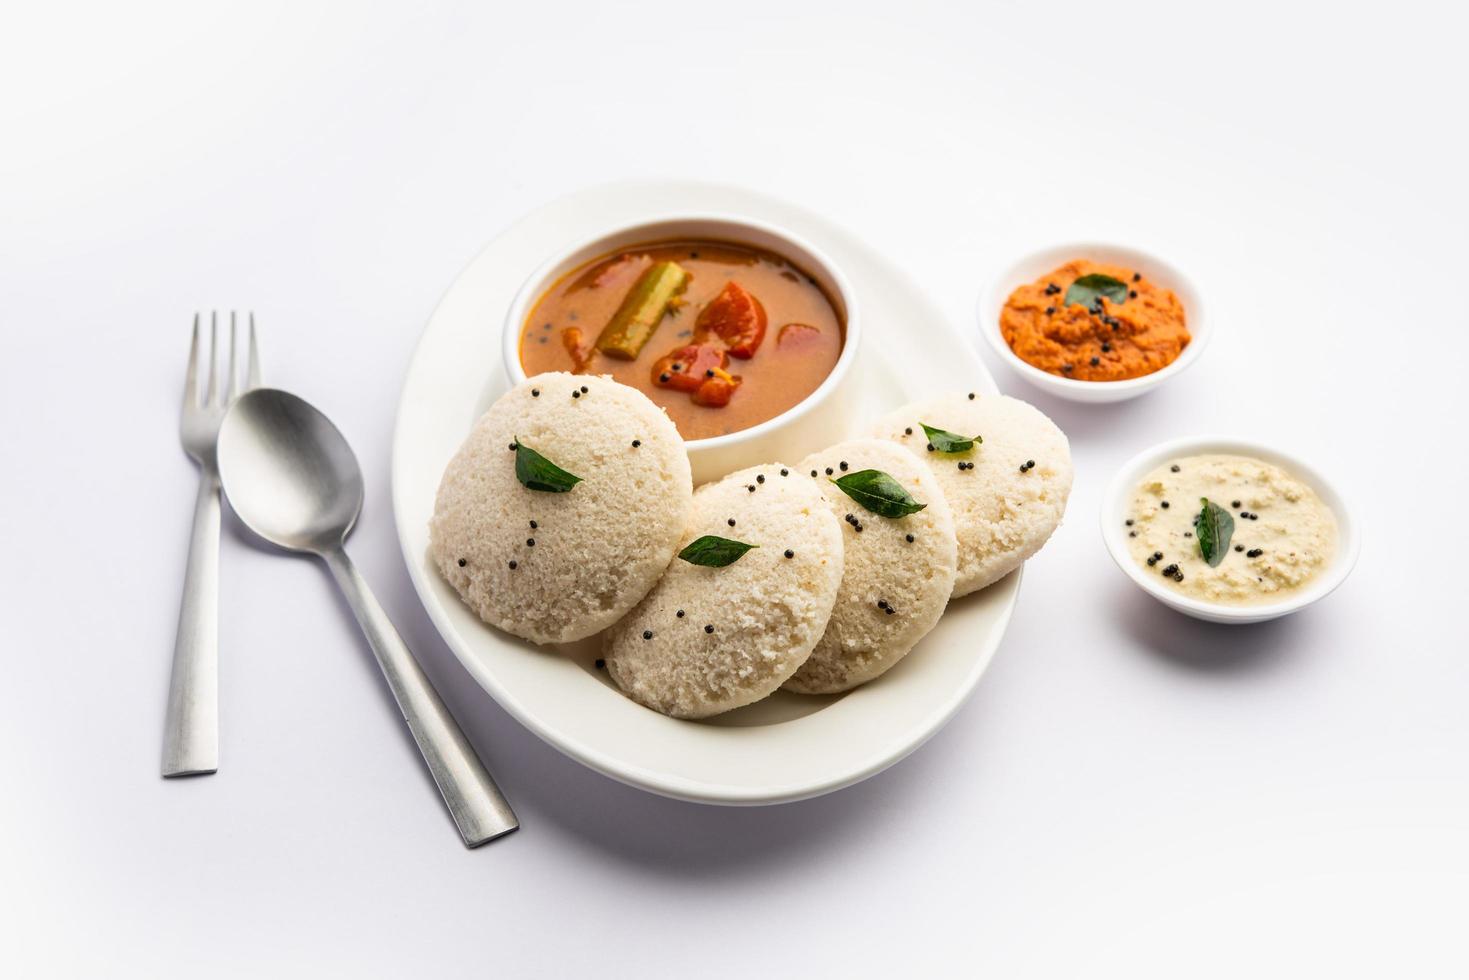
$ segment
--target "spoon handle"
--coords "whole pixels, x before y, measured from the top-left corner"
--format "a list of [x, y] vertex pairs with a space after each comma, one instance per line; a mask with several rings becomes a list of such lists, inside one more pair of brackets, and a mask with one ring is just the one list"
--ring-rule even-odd
[[336, 549], [322, 555], [353, 611], [375, 655], [397, 703], [467, 846], [472, 848], [518, 828], [518, 820], [461, 729], [344, 550]]

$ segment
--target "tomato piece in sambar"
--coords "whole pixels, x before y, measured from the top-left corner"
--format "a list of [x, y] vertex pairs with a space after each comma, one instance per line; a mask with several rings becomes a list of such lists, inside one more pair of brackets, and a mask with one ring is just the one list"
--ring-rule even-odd
[[695, 325], [695, 339], [700, 340], [712, 333], [723, 340], [731, 357], [750, 359], [762, 343], [767, 327], [767, 314], [759, 300], [735, 282], [727, 283], [718, 295], [701, 310]]
[[689, 344], [672, 352], [655, 362], [652, 371], [652, 380], [655, 385], [687, 392], [695, 392], [705, 380], [714, 376], [714, 371], [723, 371], [727, 367], [728, 359], [726, 352], [718, 342], [710, 343]]

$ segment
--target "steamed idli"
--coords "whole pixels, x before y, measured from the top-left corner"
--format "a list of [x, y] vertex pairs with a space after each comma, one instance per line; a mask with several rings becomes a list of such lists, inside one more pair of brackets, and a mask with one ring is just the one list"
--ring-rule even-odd
[[[1043, 546], [1062, 519], [1074, 475], [1066, 437], [1049, 418], [1029, 404], [1006, 396], [958, 392], [913, 403], [886, 415], [872, 426], [872, 434], [895, 442], [924, 462], [934, 474], [954, 516], [958, 545], [958, 570], [953, 595], [958, 597], [983, 588], [1011, 572]], [[962, 453], [943, 453], [926, 437], [923, 424], [964, 437], [980, 436], [983, 442]]]
[[812, 480], [787, 467], [774, 463], [739, 471], [694, 492], [693, 516], [681, 541], [684, 548], [709, 535], [754, 546], [721, 568], [675, 559], [653, 591], [603, 638], [608, 674], [632, 699], [665, 714], [681, 718], [701, 718], [758, 701], [778, 689], [806, 659], [825, 630], [842, 577], [843, 549], [839, 522]]
[[[566, 642], [590, 636], [615, 623], [646, 595], [669, 564], [690, 516], [692, 497], [690, 468], [682, 439], [664, 412], [637, 390], [606, 378], [555, 372], [536, 375], [502, 395], [479, 420], [443, 474], [430, 527], [430, 552], [441, 574], [486, 623], [537, 643]], [[544, 472], [520, 446], [579, 481], [561, 493], [546, 489], [569, 481]], [[521, 464], [528, 466], [530, 487], [516, 475]]]
[[[954, 521], [936, 479], [926, 466], [890, 441], [869, 439], [844, 442], [806, 458], [798, 467], [821, 490], [834, 515], [843, 520], [844, 555], [843, 576], [830, 620], [809, 658], [784, 685], [785, 689], [808, 694], [840, 692], [875, 678], [896, 664], [939, 620], [951, 595], [957, 570], [957, 545]], [[869, 511], [832, 481], [867, 471], [885, 472], [924, 508], [911, 514], [893, 518]]]

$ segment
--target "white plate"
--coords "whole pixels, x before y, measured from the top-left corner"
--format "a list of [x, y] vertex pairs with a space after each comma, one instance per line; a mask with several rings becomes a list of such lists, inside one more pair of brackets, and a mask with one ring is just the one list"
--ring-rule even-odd
[[[815, 214], [746, 190], [698, 183], [627, 182], [595, 187], [554, 202], [522, 219], [485, 248], [458, 277], [428, 322], [410, 366], [398, 409], [392, 463], [394, 510], [400, 541], [415, 588], [435, 625], [464, 666], [497, 701], [526, 727], [574, 759], [622, 782], [671, 797], [709, 803], [755, 805], [809, 798], [859, 782], [906, 756], [941, 728], [977, 684], [1005, 630], [1019, 589], [1020, 572], [952, 604], [937, 628], [896, 667], [876, 681], [841, 696], [812, 698], [780, 692], [760, 703], [704, 722], [674, 721], [625, 699], [594, 664], [598, 647], [594, 640], [557, 649], [537, 647], [485, 626], [434, 571], [427, 557], [428, 525], [441, 472], [476, 419], [507, 386], [499, 354], [503, 315], [521, 283], [546, 256], [604, 227], [677, 211], [742, 215], [788, 227], [826, 251], [854, 283], [864, 309], [866, 337], [856, 376], [869, 394], [850, 430], [904, 402], [937, 389], [997, 391], [978, 358], [917, 285], [861, 242]], [[848, 434], [833, 430], [833, 443]]]

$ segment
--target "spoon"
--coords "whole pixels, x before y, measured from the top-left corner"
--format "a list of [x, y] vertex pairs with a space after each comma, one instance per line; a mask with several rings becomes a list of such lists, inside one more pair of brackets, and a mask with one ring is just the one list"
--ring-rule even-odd
[[360, 512], [364, 494], [361, 470], [345, 438], [325, 415], [300, 398], [278, 389], [257, 388], [237, 398], [220, 427], [217, 452], [221, 483], [237, 516], [256, 534], [283, 549], [315, 555], [326, 563], [362, 628], [397, 703], [467, 846], [475, 847], [518, 828], [517, 819], [460, 728], [347, 555], [343, 546]]

